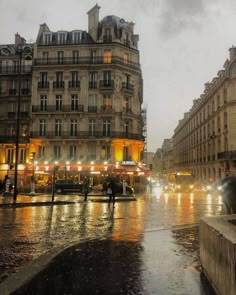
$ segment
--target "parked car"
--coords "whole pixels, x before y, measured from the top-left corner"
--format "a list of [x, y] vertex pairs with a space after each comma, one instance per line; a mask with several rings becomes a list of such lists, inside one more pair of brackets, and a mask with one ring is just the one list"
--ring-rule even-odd
[[[62, 180], [57, 180], [55, 183], [55, 192], [59, 194], [74, 193], [74, 192], [78, 193], [82, 193], [83, 191], [83, 182], [74, 182]], [[93, 191], [92, 190], [92, 187], [90, 185], [89, 192]]]

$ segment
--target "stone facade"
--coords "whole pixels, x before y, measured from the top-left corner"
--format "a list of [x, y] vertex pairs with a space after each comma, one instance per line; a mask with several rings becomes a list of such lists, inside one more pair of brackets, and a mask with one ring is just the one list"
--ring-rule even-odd
[[174, 169], [192, 172], [198, 180], [215, 180], [220, 179], [228, 175], [236, 175], [236, 78], [236, 47], [229, 48], [230, 54], [230, 58], [224, 63], [224, 69], [219, 71], [217, 76], [210, 82], [205, 84], [205, 91], [198, 99], [193, 100], [193, 105], [189, 112], [185, 113], [183, 119], [179, 123], [175, 130], [172, 138], [173, 142]]
[[32, 82], [32, 133], [31, 142], [34, 146], [37, 157], [40, 161], [51, 161], [58, 160], [63, 162], [70, 161], [75, 162], [79, 161], [84, 162], [94, 161], [98, 162], [109, 161], [113, 162], [122, 161], [141, 161], [144, 144], [144, 139], [142, 134], [143, 124], [141, 115], [142, 93], [142, 76], [139, 61], [139, 54], [137, 46], [138, 38], [133, 32], [133, 23], [129, 23], [115, 16], [108, 16], [99, 22], [99, 6], [96, 6], [88, 12], [88, 32], [77, 30], [70, 32], [65, 31], [51, 32], [46, 24], [41, 24], [34, 50], [34, 64]]
[[[11, 56], [5, 54], [3, 49], [0, 54], [1, 68], [0, 76], [1, 114], [0, 131], [1, 143], [0, 147], [1, 163], [1, 171], [5, 174], [9, 168], [7, 164], [15, 163], [14, 145], [16, 138], [14, 128], [16, 128], [16, 109], [19, 97], [21, 107], [25, 117], [19, 117], [20, 133], [20, 139], [24, 135], [20, 143], [20, 149], [19, 164], [23, 163], [22, 171], [26, 171], [27, 163], [32, 162], [31, 155], [38, 164], [60, 162], [81, 165], [93, 162], [99, 164], [127, 161], [142, 162], [145, 142], [144, 133], [144, 122], [142, 113], [143, 93], [143, 84], [141, 67], [139, 62], [138, 35], [134, 35], [134, 24], [115, 16], [107, 16], [99, 20], [99, 6], [95, 5], [88, 13], [88, 32], [80, 30], [52, 32], [46, 24], [40, 25], [36, 43], [30, 45], [33, 49], [33, 63], [22, 57], [22, 70], [20, 75], [18, 71], [9, 74], [9, 62], [16, 66], [19, 61], [19, 56], [13, 53], [18, 44], [2, 46], [0, 49], [7, 48], [11, 50]], [[18, 34], [16, 41], [26, 43]], [[26, 64], [30, 70], [25, 74]], [[17, 88], [22, 88], [19, 96]], [[24, 93], [23, 82], [27, 87]], [[35, 167], [40, 170], [45, 168]], [[4, 72], [4, 67], [8, 72]]]

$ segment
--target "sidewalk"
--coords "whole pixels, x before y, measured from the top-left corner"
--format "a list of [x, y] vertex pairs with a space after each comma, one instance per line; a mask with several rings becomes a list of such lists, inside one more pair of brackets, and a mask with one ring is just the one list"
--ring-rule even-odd
[[[53, 201], [52, 196], [51, 194], [45, 194], [37, 193], [33, 196], [30, 196], [30, 194], [26, 194], [22, 195], [20, 193], [17, 197], [17, 200], [15, 204], [13, 204], [13, 196], [14, 195], [10, 194], [6, 196], [0, 196], [0, 207], [6, 207], [17, 206], [15, 207], [24, 206], [48, 205], [56, 204], [54, 205], [73, 204], [80, 203], [84, 203], [84, 197], [81, 193], [81, 195], [75, 194], [65, 195], [61, 195], [55, 194], [54, 199]], [[109, 198], [109, 197], [100, 193], [92, 193], [88, 195], [88, 202], [108, 202]], [[135, 201], [136, 199], [133, 195], [131, 196], [127, 196], [117, 195], [116, 198], [116, 202], [125, 201]]]

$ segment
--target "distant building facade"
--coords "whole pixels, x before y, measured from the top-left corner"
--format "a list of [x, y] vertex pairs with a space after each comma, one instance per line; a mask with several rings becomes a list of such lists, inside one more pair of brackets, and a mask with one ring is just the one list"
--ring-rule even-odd
[[217, 76], [210, 83], [206, 83], [204, 93], [197, 99], [193, 101], [193, 106], [190, 111], [184, 114], [184, 118], [180, 120], [178, 125], [174, 131], [173, 139], [173, 154], [175, 162], [175, 170], [187, 170], [195, 174], [196, 178], [200, 180], [214, 179], [215, 180], [220, 179], [228, 175], [236, 175], [236, 47], [229, 48], [230, 58], [224, 63], [224, 69], [219, 71]]

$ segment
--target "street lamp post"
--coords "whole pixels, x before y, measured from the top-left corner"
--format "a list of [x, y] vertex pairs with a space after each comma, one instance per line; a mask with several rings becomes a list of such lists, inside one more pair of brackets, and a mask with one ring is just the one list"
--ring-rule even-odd
[[18, 177], [18, 164], [19, 148], [19, 144], [20, 122], [20, 111], [21, 91], [21, 85], [22, 59], [23, 49], [21, 46], [16, 49], [16, 54], [20, 55], [19, 56], [19, 62], [18, 81], [18, 92], [16, 108], [16, 131], [15, 150], [15, 162], [14, 181], [14, 188], [13, 199], [13, 203], [16, 203], [17, 199], [18, 189], [18, 183], [17, 185]]
[[53, 171], [52, 187], [52, 202], [54, 202], [55, 190], [55, 179], [56, 171], [58, 168], [57, 164], [58, 164], [57, 160], [54, 164]]

